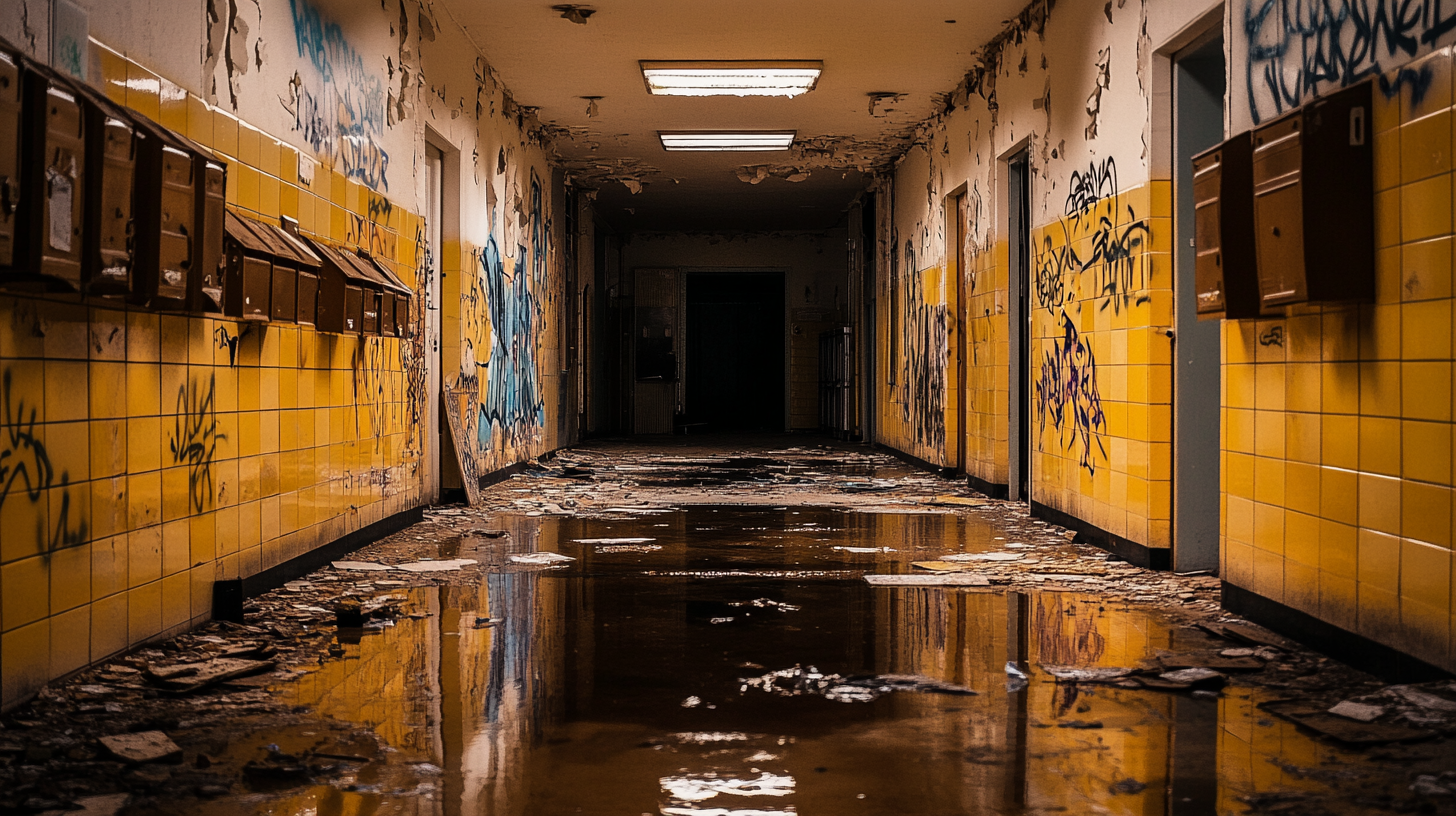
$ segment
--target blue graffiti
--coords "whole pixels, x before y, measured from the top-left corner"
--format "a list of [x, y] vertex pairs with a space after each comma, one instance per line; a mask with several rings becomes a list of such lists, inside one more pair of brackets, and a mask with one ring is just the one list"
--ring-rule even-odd
[[362, 57], [349, 43], [339, 25], [322, 17], [319, 11], [302, 0], [290, 0], [298, 54], [311, 69], [309, 78], [300, 75], [293, 102], [294, 130], [302, 133], [313, 149], [338, 161], [346, 177], [358, 180], [374, 189], [388, 189], [386, 176], [390, 157], [380, 144], [385, 128], [386, 90], [378, 72], [368, 70]]
[[1084, 342], [1070, 317], [1063, 311], [1059, 317], [1063, 333], [1062, 338], [1053, 338], [1053, 349], [1044, 356], [1037, 385], [1036, 402], [1039, 429], [1038, 451], [1046, 439], [1048, 422], [1053, 427], [1058, 441], [1067, 436], [1065, 448], [1080, 447], [1080, 465], [1095, 476], [1097, 460], [1093, 450], [1105, 460], [1107, 455], [1102, 439], [1109, 429], [1097, 382], [1097, 365], [1090, 343]]
[[495, 237], [490, 236], [480, 256], [492, 332], [491, 355], [485, 366], [487, 371], [487, 386], [479, 408], [477, 438], [481, 449], [489, 448], [497, 432], [504, 432], [509, 440], [521, 440], [528, 432], [544, 426], [544, 407], [539, 380], [536, 353], [537, 344], [536, 331], [540, 308], [529, 284], [526, 266], [519, 261], [525, 259], [526, 247], [518, 247], [518, 263], [514, 274], [507, 277]]
[[[1243, 30], [1247, 40], [1246, 81], [1249, 110], [1254, 124], [1298, 106], [1327, 88], [1343, 88], [1384, 71], [1381, 59], [1403, 63], [1456, 28], [1456, 4], [1446, 0], [1250, 0], [1245, 7]], [[1413, 89], [1423, 91], [1420, 75], [1399, 79], [1394, 88], [1382, 81], [1382, 90], [1392, 94], [1403, 81], [1413, 82]], [[1262, 110], [1260, 93], [1266, 94], [1267, 105]]]

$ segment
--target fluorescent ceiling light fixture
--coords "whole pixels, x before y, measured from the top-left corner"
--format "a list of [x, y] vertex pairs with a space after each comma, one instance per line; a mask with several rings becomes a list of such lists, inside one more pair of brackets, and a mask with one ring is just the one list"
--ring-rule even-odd
[[640, 61], [640, 66], [649, 92], [654, 95], [687, 96], [773, 96], [793, 97], [813, 90], [822, 71], [821, 61]]
[[663, 131], [658, 134], [666, 151], [705, 152], [752, 152], [788, 150], [797, 135], [795, 131]]

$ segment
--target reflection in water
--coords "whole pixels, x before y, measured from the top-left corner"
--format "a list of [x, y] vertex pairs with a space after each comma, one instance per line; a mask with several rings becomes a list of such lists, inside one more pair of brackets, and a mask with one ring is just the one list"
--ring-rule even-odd
[[[428, 615], [343, 641], [343, 657], [326, 660], [283, 692], [324, 718], [368, 725], [395, 753], [332, 786], [225, 802], [217, 812], [296, 814], [664, 814], [671, 816], [778, 814], [1026, 813], [1203, 814], [1243, 812], [1238, 798], [1259, 791], [1317, 789], [1324, 783], [1298, 771], [1349, 758], [1258, 712], [1248, 691], [1232, 688], [1220, 699], [1055, 683], [1038, 665], [1131, 666], [1163, 649], [1195, 649], [1203, 635], [1170, 626], [1153, 612], [1108, 605], [1103, 598], [1076, 593], [870, 587], [856, 577], [861, 570], [900, 571], [927, 554], [991, 549], [995, 530], [973, 517], [696, 508], [637, 520], [502, 518], [510, 542], [464, 539], [457, 554], [505, 566], [510, 552], [552, 550], [579, 558], [567, 568], [492, 573], [477, 585], [411, 589], [411, 609]], [[740, 680], [795, 664], [841, 675], [916, 674], [979, 691], [977, 696], [895, 693], [864, 702], [740, 692]], [[648, 538], [661, 549], [602, 551], [596, 539]], [[1008, 661], [1030, 673], [1029, 683], [1008, 681]]]

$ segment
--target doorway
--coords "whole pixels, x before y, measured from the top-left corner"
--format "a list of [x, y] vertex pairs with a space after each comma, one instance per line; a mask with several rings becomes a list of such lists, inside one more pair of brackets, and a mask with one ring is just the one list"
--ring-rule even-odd
[[866, 193], [861, 209], [860, 236], [861, 283], [862, 301], [858, 332], [859, 342], [860, 441], [871, 443], [875, 441], [875, 398], [878, 381], [876, 375], [876, 346], [878, 339], [877, 314], [877, 273], [878, 243], [876, 200], [874, 193]]
[[708, 430], [783, 432], [785, 425], [785, 401], [784, 274], [777, 272], [693, 272], [686, 275], [687, 327], [687, 413], [692, 424], [703, 423]]
[[[442, 398], [442, 328], [438, 306], [441, 296], [441, 268], [445, 198], [444, 170], [445, 158], [443, 151], [432, 144], [426, 144], [427, 198], [425, 205], [426, 268], [419, 271], [425, 279], [423, 310], [426, 376], [429, 407], [424, 413], [426, 424], [424, 431], [426, 456], [424, 493], [429, 502], [438, 502], [444, 494], [457, 499], [463, 487], [452, 444], [449, 439], [448, 422], [442, 420], [444, 405]], [[442, 460], [442, 449], [448, 452]]]
[[1194, 201], [1191, 157], [1224, 141], [1225, 62], [1222, 29], [1218, 29], [1173, 56], [1175, 162], [1174, 167], [1175, 227], [1176, 242], [1174, 364], [1173, 568], [1179, 572], [1217, 570], [1219, 562], [1220, 480], [1220, 436], [1221, 322], [1197, 320], [1195, 296]]
[[949, 432], [953, 434], [950, 444], [951, 461], [958, 473], [968, 473], [967, 448], [967, 409], [969, 398], [967, 363], [968, 347], [968, 309], [966, 285], [968, 270], [964, 269], [967, 222], [966, 211], [966, 194], [964, 189], [948, 198], [946, 216], [949, 227], [946, 245], [946, 274], [950, 276], [946, 290], [948, 295], [954, 299], [951, 309], [952, 320], [948, 328], [948, 346], [954, 358], [955, 382], [949, 392], [954, 405], [949, 406], [952, 421], [947, 423]]
[[1030, 276], [1031, 243], [1030, 238], [1030, 172], [1028, 152], [1024, 149], [1007, 159], [1007, 184], [1009, 253], [1008, 286], [1009, 367], [1010, 371], [1008, 427], [1008, 499], [1023, 503], [1030, 500], [1031, 441], [1030, 422], [1031, 403], [1030, 384], [1031, 337]]

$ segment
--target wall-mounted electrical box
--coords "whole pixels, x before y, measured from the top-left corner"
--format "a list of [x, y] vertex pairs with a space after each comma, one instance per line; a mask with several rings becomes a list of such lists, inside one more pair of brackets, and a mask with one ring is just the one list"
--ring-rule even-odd
[[89, 227], [83, 236], [82, 272], [87, 296], [123, 300], [129, 299], [132, 293], [133, 252], [132, 248], [133, 212], [136, 160], [142, 136], [128, 112], [95, 90], [83, 85], [77, 85], [84, 103], [88, 173], [85, 188], [84, 220]]
[[15, 214], [16, 235], [12, 267], [3, 279], [5, 287], [39, 291], [79, 292], [82, 288], [82, 247], [86, 230], [84, 207], [87, 163], [85, 118], [81, 96], [73, 83], [43, 65], [20, 58], [21, 114], [18, 121], [4, 123], [4, 128], [16, 127], [19, 131], [20, 169], [19, 200]]
[[1256, 248], [1261, 300], [1264, 307], [1311, 301], [1369, 300], [1374, 294], [1373, 154], [1371, 132], [1372, 83], [1367, 81], [1320, 98], [1253, 131], [1252, 169]]
[[22, 69], [21, 56], [0, 43], [0, 276], [13, 267], [16, 245], [17, 218], [21, 202], [22, 157], [21, 150], [22, 133], [25, 129], [24, 111], [22, 105]]
[[224, 271], [226, 300], [223, 313], [238, 320], [265, 321], [270, 319], [271, 307], [272, 252], [267, 244], [253, 229], [257, 224], [228, 211], [225, 216]]
[[1192, 158], [1194, 200], [1196, 309], [1199, 319], [1241, 319], [1258, 317], [1261, 311], [1253, 216], [1252, 136], [1246, 131]]

